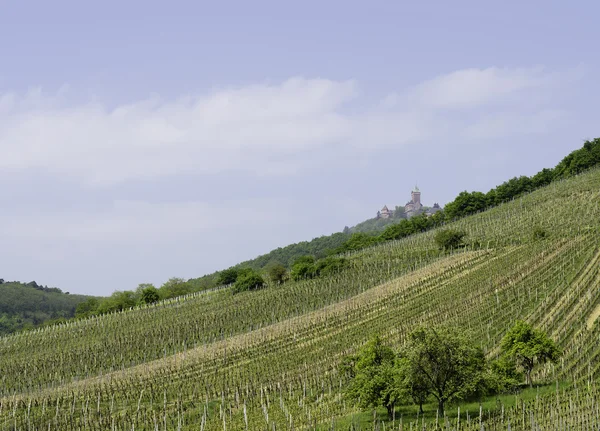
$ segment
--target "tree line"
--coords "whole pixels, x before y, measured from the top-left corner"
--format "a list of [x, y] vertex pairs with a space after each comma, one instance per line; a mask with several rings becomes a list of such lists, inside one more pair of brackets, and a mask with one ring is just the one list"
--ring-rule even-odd
[[72, 295], [67, 292], [62, 292], [59, 288], [44, 286], [33, 281], [26, 283], [15, 281], [6, 281], [0, 278], [0, 336], [22, 330], [28, 330], [41, 326], [61, 322], [74, 317], [77, 305], [91, 297], [80, 295]]
[[358, 353], [344, 358], [339, 370], [346, 379], [345, 396], [362, 408], [385, 407], [391, 420], [396, 406], [410, 404], [418, 405], [421, 414], [424, 405], [431, 401], [436, 401], [438, 414], [443, 415], [448, 403], [460, 400], [470, 400], [500, 393], [514, 392], [524, 385], [533, 386], [531, 374], [536, 366], [549, 362], [557, 362], [561, 353], [555, 343], [543, 332], [522, 321], [517, 321], [501, 341], [501, 354], [496, 360], [487, 360], [481, 348], [474, 343], [468, 335], [460, 331], [447, 328], [418, 328], [411, 333], [405, 346], [396, 351], [386, 345], [380, 337], [376, 337], [362, 347]]

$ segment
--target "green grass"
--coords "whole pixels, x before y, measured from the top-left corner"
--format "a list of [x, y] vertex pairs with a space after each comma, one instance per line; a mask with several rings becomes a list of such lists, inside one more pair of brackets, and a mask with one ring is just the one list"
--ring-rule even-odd
[[[451, 417], [454, 422], [459, 418], [459, 411], [461, 420], [479, 420], [480, 408], [484, 423], [492, 417], [499, 417], [504, 409], [510, 409], [524, 402], [534, 401], [539, 398], [571, 390], [573, 386], [571, 382], [565, 381], [560, 381], [553, 384], [544, 384], [531, 387], [525, 387], [514, 394], [501, 394], [485, 397], [477, 401], [466, 401], [449, 403], [446, 410], [446, 416]], [[425, 423], [431, 425], [438, 423], [443, 423], [443, 417], [438, 416], [437, 403], [431, 402], [423, 405], [423, 413], [420, 413], [418, 406], [413, 404], [396, 406], [394, 419], [389, 419], [385, 408], [381, 407], [374, 409], [358, 411], [343, 417], [335, 418], [334, 423], [335, 430], [370, 430], [377, 426], [385, 425], [391, 429], [396, 429], [401, 423], [405, 425]], [[319, 425], [316, 429], [324, 431], [331, 428], [331, 423]]]

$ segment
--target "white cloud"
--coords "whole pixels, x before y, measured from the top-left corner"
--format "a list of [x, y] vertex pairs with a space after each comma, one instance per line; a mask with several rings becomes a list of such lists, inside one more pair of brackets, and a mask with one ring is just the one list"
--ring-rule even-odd
[[409, 100], [413, 100], [416, 104], [429, 107], [450, 109], [463, 108], [474, 108], [492, 102], [498, 102], [509, 96], [533, 89], [546, 88], [553, 85], [557, 76], [545, 72], [543, 68], [523, 69], [502, 69], [494, 67], [485, 69], [464, 69], [423, 82], [409, 92]]
[[[450, 137], [479, 137], [502, 134], [515, 122], [523, 123], [523, 117], [535, 117], [552, 106], [541, 106], [537, 111], [523, 112], [521, 105], [525, 93], [561, 88], [560, 74], [549, 73], [540, 68], [526, 69], [506, 69], [490, 68], [460, 70], [422, 83], [399, 93], [390, 94], [378, 105], [349, 115], [345, 109], [347, 103], [358, 103], [357, 84], [351, 81], [340, 82], [323, 79], [294, 78], [277, 85], [262, 84], [233, 89], [220, 89], [206, 95], [185, 97], [175, 101], [162, 101], [157, 97], [109, 109], [97, 103], [70, 106], [67, 101], [68, 90], [61, 90], [54, 96], [45, 96], [38, 88], [21, 97], [14, 94], [0, 95], [0, 170], [40, 169], [90, 185], [110, 185], [133, 179], [150, 178], [197, 172], [207, 174], [233, 170], [248, 170], [263, 175], [283, 175], [297, 172], [314, 160], [314, 155], [323, 148], [343, 144], [351, 148], [366, 149], [391, 145], [395, 146]], [[496, 102], [509, 103], [515, 118], [493, 119]], [[461, 116], [460, 111], [468, 108], [478, 108], [476, 112]]]

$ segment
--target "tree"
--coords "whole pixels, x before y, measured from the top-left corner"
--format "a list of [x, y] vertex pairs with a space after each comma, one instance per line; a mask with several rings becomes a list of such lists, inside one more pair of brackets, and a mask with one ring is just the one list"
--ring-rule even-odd
[[231, 267], [227, 269], [219, 272], [217, 278], [217, 282], [216, 280], [217, 285], [226, 285], [233, 284], [237, 280], [238, 274], [238, 269], [233, 267]]
[[115, 311], [122, 311], [135, 306], [136, 304], [135, 296], [133, 291], [114, 291], [111, 296], [103, 299], [100, 303], [98, 307], [98, 314], [104, 314]]
[[250, 290], [256, 290], [264, 287], [265, 283], [261, 275], [254, 271], [248, 271], [242, 276], [238, 277], [237, 281], [235, 282], [233, 292], [237, 293]]
[[145, 286], [141, 290], [139, 297], [140, 302], [144, 304], [149, 304], [159, 301], [160, 297], [158, 289], [151, 284], [147, 284], [145, 285], [140, 285], [140, 287]]
[[485, 358], [482, 350], [473, 344], [462, 334], [445, 329], [422, 328], [414, 331], [409, 337], [409, 343], [404, 353], [406, 381], [415, 385], [420, 396], [426, 393], [435, 397], [438, 402], [438, 411], [442, 415], [447, 402], [465, 397], [474, 392], [483, 376], [485, 365]]
[[161, 299], [166, 299], [185, 295], [191, 292], [192, 288], [192, 285], [182, 278], [172, 277], [166, 282], [162, 285], [158, 291]]
[[543, 332], [534, 328], [529, 324], [523, 321], [517, 321], [515, 324], [503, 338], [501, 344], [501, 348], [504, 355], [516, 362], [516, 364], [524, 370], [527, 384], [532, 387], [531, 373], [535, 365], [550, 362], [556, 362], [560, 356], [560, 351], [552, 339], [551, 339]]
[[361, 407], [373, 407], [384, 406], [391, 418], [394, 407], [400, 396], [396, 379], [397, 370], [394, 366], [396, 356], [392, 349], [384, 344], [380, 337], [375, 337], [364, 346], [357, 355], [347, 358], [344, 362], [342, 370], [352, 378], [346, 390], [346, 396], [357, 401]]
[[320, 260], [316, 262], [315, 267], [315, 275], [322, 276], [339, 272], [346, 266], [346, 259], [332, 256], [325, 258]]
[[455, 200], [445, 205], [444, 209], [447, 220], [451, 221], [457, 218], [472, 214], [485, 209], [490, 204], [486, 195], [480, 192], [474, 192], [470, 193], [466, 191], [462, 191], [455, 199]]
[[466, 235], [465, 231], [460, 231], [452, 229], [445, 229], [437, 232], [434, 237], [435, 242], [438, 244], [439, 248], [443, 250], [454, 249], [458, 248], [464, 245], [463, 240]]
[[266, 270], [269, 277], [272, 282], [277, 284], [282, 283], [287, 279], [287, 271], [285, 267], [281, 263], [277, 262], [272, 262], [267, 265]]
[[92, 297], [85, 301], [78, 304], [76, 308], [75, 315], [77, 317], [88, 317], [92, 315], [97, 314], [99, 303], [98, 299]]
[[296, 281], [312, 278], [316, 275], [315, 260], [314, 256], [306, 255], [308, 256], [302, 256], [296, 259], [293, 264], [291, 271], [291, 278]]
[[423, 405], [426, 401], [429, 395], [430, 390], [430, 386], [422, 374], [414, 372], [416, 369], [412, 367], [409, 358], [401, 356], [397, 362], [398, 374], [400, 380], [397, 385], [402, 388], [415, 404], [419, 405], [419, 413], [423, 414]]

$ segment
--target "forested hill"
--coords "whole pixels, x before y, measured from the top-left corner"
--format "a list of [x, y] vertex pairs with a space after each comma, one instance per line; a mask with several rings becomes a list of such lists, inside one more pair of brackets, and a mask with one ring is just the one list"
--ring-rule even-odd
[[24, 329], [28, 329], [45, 324], [73, 317], [78, 304], [91, 297], [82, 295], [72, 295], [57, 288], [38, 285], [35, 281], [24, 283], [14, 281], [6, 282], [0, 278], [0, 336]]
[[[462, 192], [441, 211], [427, 221], [420, 217], [415, 217], [411, 222], [398, 215], [398, 207], [394, 213], [394, 217], [387, 219], [369, 219], [354, 226], [328, 236], [322, 236], [309, 241], [302, 242], [275, 249], [254, 259], [239, 263], [232, 268], [251, 268], [255, 270], [262, 271], [272, 264], [281, 265], [290, 269], [296, 260], [308, 255], [318, 260], [330, 255], [347, 251], [354, 251], [373, 245], [379, 241], [392, 240], [417, 233], [454, 220], [479, 212], [524, 195], [553, 182], [563, 180], [581, 173], [600, 164], [600, 137], [592, 140], [585, 141], [582, 147], [569, 153], [553, 168], [544, 168], [532, 177], [521, 176], [510, 179], [485, 193], [480, 191]], [[198, 278], [187, 280], [192, 290], [201, 290], [215, 287], [219, 280], [219, 271]]]

